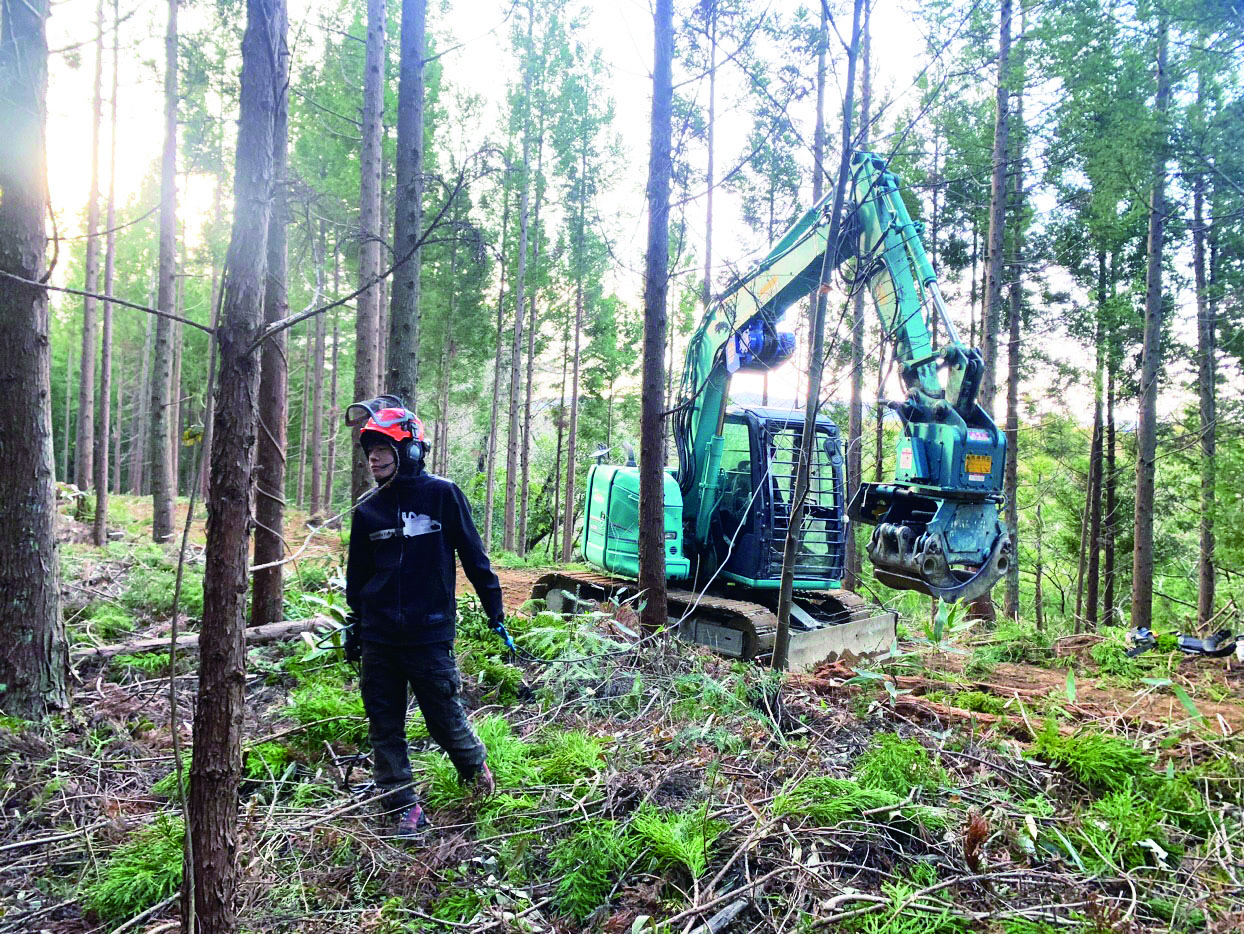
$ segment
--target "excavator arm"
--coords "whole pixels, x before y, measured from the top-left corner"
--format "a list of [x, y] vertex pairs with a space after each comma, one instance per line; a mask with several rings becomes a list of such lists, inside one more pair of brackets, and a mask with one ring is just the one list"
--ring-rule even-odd
[[[895, 355], [907, 398], [891, 405], [903, 424], [893, 482], [862, 484], [848, 511], [851, 519], [876, 526], [867, 549], [879, 580], [898, 589], [913, 589], [947, 600], [968, 600], [985, 593], [1006, 570], [1012, 546], [998, 515], [1006, 450], [1003, 435], [976, 401], [983, 365], [979, 352], [963, 346], [947, 313], [933, 268], [902, 199], [898, 180], [876, 155], [856, 152], [851, 159], [850, 195], [833, 259], [851, 287], [869, 291]], [[689, 344], [674, 423], [679, 459], [678, 479], [687, 524], [699, 546], [707, 540], [713, 505], [718, 500], [723, 426], [730, 379], [734, 372], [772, 369], [793, 355], [794, 337], [777, 329], [788, 307], [818, 287], [830, 228], [831, 197], [826, 197], [797, 220], [765, 257], [721, 295], [703, 317]], [[946, 343], [934, 349], [928, 324], [934, 314], [944, 322]]]

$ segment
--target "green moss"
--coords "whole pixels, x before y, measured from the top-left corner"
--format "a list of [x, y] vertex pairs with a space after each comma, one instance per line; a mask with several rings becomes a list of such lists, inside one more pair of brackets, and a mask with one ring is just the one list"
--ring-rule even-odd
[[950, 705], [956, 708], [979, 712], [994, 714], [1003, 714], [1006, 709], [1006, 701], [998, 696], [982, 691], [971, 690], [957, 693], [950, 698]]

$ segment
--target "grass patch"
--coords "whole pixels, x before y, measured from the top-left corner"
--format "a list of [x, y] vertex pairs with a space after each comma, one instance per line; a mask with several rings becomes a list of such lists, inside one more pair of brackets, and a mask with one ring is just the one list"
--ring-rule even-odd
[[103, 642], [115, 641], [118, 637], [134, 632], [137, 624], [131, 612], [124, 607], [113, 603], [96, 603], [91, 605], [85, 618], [85, 628]]
[[1080, 825], [1073, 835], [1073, 840], [1079, 847], [1080, 859], [1089, 871], [1117, 873], [1146, 865], [1160, 865], [1166, 861], [1166, 853], [1171, 855], [1172, 845], [1166, 839], [1161, 823], [1161, 810], [1147, 794], [1128, 788], [1107, 795], [1092, 804], [1082, 816]]
[[1124, 738], [1084, 729], [1079, 730], [1070, 736], [1062, 735], [1053, 721], [1048, 721], [1035, 738], [1032, 749], [1034, 754], [1051, 764], [1064, 768], [1083, 784], [1098, 792], [1115, 792], [1123, 790], [1135, 782], [1148, 782], [1154, 778], [1152, 756]]
[[635, 858], [639, 850], [636, 838], [622, 832], [616, 820], [589, 821], [578, 832], [555, 845], [550, 853], [553, 877], [562, 877], [555, 891], [554, 901], [559, 913], [581, 923], [605, 902], [618, 879]]
[[109, 922], [123, 921], [162, 901], [177, 891], [182, 880], [184, 826], [180, 818], [160, 814], [153, 825], [140, 831], [118, 849], [103, 863], [95, 880], [87, 886], [83, 899], [85, 906], [101, 920]]
[[[475, 721], [472, 726], [487, 749], [487, 762], [499, 788], [525, 788], [541, 783], [538, 765], [531, 760], [532, 748], [515, 736], [509, 723], [502, 716], [490, 715]], [[421, 754], [415, 760], [427, 773], [426, 801], [430, 808], [440, 808], [457, 802], [470, 792], [460, 784], [456, 769], [450, 760], [438, 748]]]
[[709, 852], [716, 841], [729, 826], [724, 820], [710, 820], [707, 816], [707, 803], [680, 813], [668, 812], [648, 802], [634, 815], [629, 830], [652, 854], [658, 863], [666, 868], [679, 867], [685, 868], [693, 878], [698, 878], [706, 872]]
[[1052, 640], [1048, 633], [1036, 629], [1033, 624], [1021, 621], [1007, 620], [999, 624], [990, 640], [976, 649], [974, 656], [982, 664], [1015, 663], [1041, 666], [1048, 665], [1053, 658]]
[[542, 781], [548, 784], [571, 784], [581, 779], [597, 774], [604, 767], [604, 747], [598, 739], [581, 730], [563, 731], [555, 729], [548, 732], [549, 737], [530, 749], [530, 758], [539, 770]]
[[326, 678], [306, 681], [292, 692], [289, 705], [284, 709], [284, 715], [305, 727], [294, 738], [299, 748], [312, 752], [320, 752], [325, 742], [343, 742], [359, 744], [367, 737], [367, 729], [362, 698], [357, 692], [347, 690], [333, 679]]
[[811, 776], [784, 790], [775, 797], [772, 807], [774, 817], [793, 816], [807, 817], [821, 826], [830, 826], [858, 816], [865, 811], [897, 805], [903, 798], [885, 789], [864, 787], [856, 780], [819, 776]]
[[[153, 619], [162, 619], [171, 616], [176, 583], [176, 568], [165, 563], [164, 554], [160, 552], [161, 565], [155, 566], [140, 563], [131, 569], [128, 575], [126, 588], [121, 597], [122, 604], [135, 614], [142, 614]], [[201, 618], [203, 610], [203, 568], [196, 565], [186, 564], [184, 568], [180, 598], [179, 611], [191, 618]]]
[[943, 768], [932, 761], [926, 749], [916, 740], [902, 740], [896, 733], [882, 733], [873, 737], [873, 745], [858, 757], [855, 766], [856, 779], [863, 788], [884, 790], [903, 798], [916, 789], [934, 791], [949, 784], [949, 776]]

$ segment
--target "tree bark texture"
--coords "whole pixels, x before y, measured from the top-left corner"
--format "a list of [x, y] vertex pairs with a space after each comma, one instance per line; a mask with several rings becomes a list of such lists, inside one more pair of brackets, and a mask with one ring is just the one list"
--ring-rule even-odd
[[[534, 283], [528, 295], [529, 317], [527, 329], [526, 370], [521, 460], [522, 466], [518, 520], [517, 543], [520, 554], [526, 554], [530, 504], [530, 470], [534, 373], [538, 324], [537, 303], [537, 290]], [[535, 231], [532, 253], [532, 265], [534, 270], [539, 270], [540, 250], [540, 217], [544, 190], [542, 179], [546, 106], [541, 95], [540, 119], [537, 133], [536, 184], [536, 196], [532, 214], [532, 226]]]
[[1002, 302], [1003, 240], [1005, 221], [1009, 123], [1009, 61], [1011, 38], [1012, 0], [1001, 0], [991, 184], [990, 214], [982, 314], [981, 349], [985, 367], [980, 386], [979, 401], [986, 412], [992, 413], [996, 394], [998, 333]]
[[[83, 299], [81, 370], [78, 389], [78, 417], [75, 447], [75, 485], [85, 492], [95, 481], [94, 461], [95, 451], [95, 383], [98, 336], [96, 298], [88, 296]], [[98, 293], [100, 251], [98, 234], [99, 220], [99, 154], [102, 117], [103, 41], [103, 2], [97, 0], [96, 9], [97, 34], [93, 94], [90, 184], [87, 208], [84, 283], [84, 292]], [[106, 421], [100, 421], [100, 430], [106, 438]]]
[[1194, 182], [1193, 260], [1196, 291], [1198, 335], [1197, 349], [1199, 397], [1200, 462], [1200, 506], [1198, 568], [1198, 625], [1207, 627], [1214, 615], [1216, 580], [1214, 562], [1215, 545], [1214, 526], [1216, 470], [1214, 461], [1216, 450], [1216, 307], [1209, 294], [1206, 257], [1207, 226], [1204, 215], [1205, 175], [1200, 173]]
[[1106, 361], [1106, 405], [1103, 476], [1104, 495], [1103, 536], [1103, 606], [1102, 621], [1110, 626], [1115, 623], [1116, 563], [1117, 493], [1115, 399], [1115, 365], [1112, 351], [1108, 351]]
[[[109, 493], [110, 439], [109, 427], [116, 415], [116, 445], [111, 464], [115, 479], [113, 487], [119, 490], [120, 393], [115, 414], [111, 402], [113, 377], [112, 370], [112, 303], [105, 301], [103, 305], [102, 329], [100, 346], [99, 409], [99, 428], [95, 449], [95, 513], [92, 536], [95, 546], [103, 546], [107, 539], [107, 518]], [[105, 226], [104, 295], [112, 295], [115, 278], [115, 176], [117, 129], [117, 105], [119, 70], [119, 0], [113, 0], [113, 61], [111, 101], [109, 180]], [[102, 46], [102, 20], [100, 41]]]
[[1164, 19], [1159, 26], [1155, 112], [1160, 134], [1153, 165], [1153, 178], [1149, 209], [1143, 354], [1141, 366], [1136, 437], [1137, 455], [1135, 495], [1132, 597], [1131, 615], [1134, 628], [1149, 628], [1152, 624], [1153, 572], [1153, 510], [1155, 487], [1157, 424], [1157, 386], [1162, 360], [1162, 328], [1163, 306], [1162, 265], [1166, 207], [1165, 178], [1168, 145], [1166, 119], [1170, 98], [1170, 82], [1167, 64], [1168, 27]]
[[150, 379], [150, 366], [154, 315], [146, 318], [141, 370], [137, 387], [137, 397], [131, 411], [131, 441], [129, 453], [129, 487], [132, 495], [140, 496], [146, 492], [144, 482], [146, 458], [149, 454], [149, 444], [148, 440], [150, 424], [148, 414], [151, 396]]
[[[0, 344], [6, 351], [0, 359], [0, 473], [0, 685], [0, 709], [10, 716], [39, 720], [48, 710], [67, 707], [68, 646], [60, 610], [58, 557], [55, 536], [55, 477], [52, 445], [49, 317], [46, 291], [0, 278]], [[5, 5], [0, 26], [0, 172], [0, 270], [28, 280], [41, 280], [45, 274], [46, 156], [45, 132], [48, 49], [45, 28], [49, 0]]]
[[[365, 58], [362, 145], [360, 161], [360, 225], [359, 270], [360, 286], [377, 280], [381, 271], [382, 226], [381, 221], [381, 160], [383, 121], [386, 31], [386, 0], [368, 0], [368, 20]], [[379, 284], [374, 284], [358, 296], [355, 338], [354, 396], [356, 400], [370, 399], [376, 395], [379, 387], [378, 350], [378, 329], [381, 290]], [[351, 498], [356, 499], [370, 488], [372, 479], [361, 447], [351, 444]]]
[[[1019, 387], [1021, 362], [1021, 325], [1023, 294], [1023, 257], [1025, 246], [1024, 144], [1023, 107], [1025, 90], [1021, 65], [1015, 97], [1015, 132], [1012, 138], [1014, 157], [1012, 161], [1012, 215], [1014, 223], [1008, 310], [1008, 355], [1005, 435], [1008, 454], [1004, 471], [1005, 519], [1012, 548], [1019, 552], [1018, 494]], [[1019, 619], [1019, 561], [1011, 561], [1008, 566], [1005, 583], [1004, 615], [1012, 619]], [[1021, 36], [1023, 32], [1023, 15], [1021, 11]]]
[[712, 248], [714, 184], [716, 69], [718, 3], [708, 2], [701, 7], [707, 20], [705, 30], [709, 48], [708, 76], [709, 86], [706, 127], [706, 144], [707, 154], [705, 204], [705, 244], [704, 277], [702, 291], [703, 304], [707, 308], [713, 300], [712, 281]]
[[[851, 360], [847, 447], [847, 503], [855, 496], [862, 479], [863, 407], [862, 403], [866, 314], [866, 289], [858, 288], [854, 297], [851, 333]], [[860, 63], [862, 69], [860, 111], [859, 148], [867, 151], [871, 101], [871, 62], [870, 1], [864, 0]], [[856, 540], [855, 523], [849, 521], [845, 540], [846, 556], [846, 588], [853, 592], [859, 590], [862, 574], [862, 556]], [[814, 174], [814, 202], [820, 200], [823, 183], [824, 122], [818, 107], [818, 150], [813, 161], [819, 168]], [[824, 97], [824, 52], [828, 39], [826, 16], [822, 10], [822, 27], [819, 41], [818, 102]]]
[[[816, 438], [815, 426], [820, 404], [821, 379], [824, 363], [824, 328], [828, 298], [827, 286], [833, 273], [835, 250], [824, 252], [813, 310], [809, 323], [809, 354], [807, 395], [791, 503], [790, 522], [784, 545], [772, 667], [781, 670], [787, 666], [796, 557], [801, 544], [804, 509], [810, 482], [811, 465]], [[850, 43], [848, 48], [845, 93], [842, 112], [841, 149], [826, 243], [833, 244], [838, 242], [843, 206], [845, 200], [851, 147], [855, 81], [859, 52], [864, 0], [855, 0]]]
[[386, 352], [387, 390], [398, 393], [413, 410], [417, 411], [420, 298], [420, 252], [423, 182], [424, 66], [427, 0], [402, 0], [402, 25], [397, 124], [396, 186], [394, 204], [394, 249], [396, 261], [401, 264], [394, 272], [391, 286], [389, 336]]
[[228, 253], [221, 328], [217, 336], [220, 350], [220, 379], [217, 387], [216, 422], [208, 514], [203, 618], [200, 636], [200, 674], [194, 721], [194, 741], [189, 798], [189, 828], [193, 872], [192, 901], [182, 902], [188, 914], [192, 904], [199, 934], [231, 934], [237, 928], [238, 850], [237, 817], [245, 675], [245, 613], [251, 493], [256, 442], [260, 354], [247, 350], [262, 330], [271, 197], [274, 183], [273, 146], [278, 97], [283, 91], [277, 74], [287, 66], [285, 39], [286, 14], [283, 0], [248, 0], [246, 29], [242, 44], [242, 66], [233, 230]]
[[[265, 341], [260, 351], [260, 376], [257, 417], [258, 437], [253, 481], [255, 522], [253, 553], [256, 566], [280, 562], [285, 556], [284, 523], [288, 426], [288, 330], [282, 330]], [[286, 29], [281, 25], [276, 66], [271, 141], [271, 192], [268, 221], [266, 269], [263, 284], [263, 318], [266, 323], [276, 322], [289, 314], [287, 286], [287, 246], [288, 206], [286, 173], [288, 130], [288, 55], [283, 43]], [[257, 626], [283, 619], [283, 567], [278, 564], [254, 572], [250, 625]], [[306, 431], [305, 387], [311, 373], [304, 373], [303, 451]], [[322, 282], [322, 262], [316, 262], [317, 284]]]
[[495, 496], [495, 477], [500, 410], [500, 398], [502, 375], [502, 353], [506, 280], [505, 265], [508, 243], [508, 226], [511, 198], [509, 187], [510, 174], [508, 170], [502, 194], [504, 204], [502, 223], [500, 279], [496, 311], [496, 320], [493, 380], [486, 459], [484, 544], [486, 550], [491, 549], [493, 540]]
[[524, 313], [524, 298], [530, 221], [529, 206], [531, 179], [529, 160], [531, 141], [531, 103], [535, 66], [534, 31], [534, 1], [527, 0], [527, 39], [525, 51], [523, 105], [525, 109], [522, 126], [519, 221], [519, 243], [514, 290], [514, 326], [510, 351], [510, 379], [508, 403], [509, 419], [508, 423], [503, 548], [508, 551], [516, 550], [516, 509], [520, 438], [519, 411]]
[[[661, 414], [663, 357], [667, 322], [669, 223], [669, 194], [672, 171], [671, 137], [672, 125], [673, 0], [656, 0], [654, 14], [654, 59], [650, 141], [650, 162], [647, 189], [648, 220], [644, 294], [644, 326], [642, 375], [639, 544], [639, 584], [644, 600], [640, 623], [646, 632], [654, 632], [668, 624], [664, 524], [664, 436], [666, 428]], [[574, 511], [572, 502], [564, 504], [568, 515]]]
[[[323, 463], [324, 397], [325, 334], [326, 324], [324, 314], [316, 315], [314, 327], [313, 371], [310, 375], [312, 387], [310, 454], [311, 470], [310, 518], [318, 523], [324, 505], [321, 500]], [[324, 245], [321, 241], [316, 264], [317, 294], [322, 295]]]
[[[169, 541], [174, 534], [173, 519], [174, 480], [171, 444], [173, 335], [173, 321], [164, 317], [156, 317], [149, 412], [149, 473], [153, 506], [152, 537], [157, 542]], [[165, 134], [161, 170], [159, 261], [157, 285], [157, 307], [164, 312], [175, 312], [176, 258], [176, 172], [178, 77], [177, 72], [178, 0], [169, 0], [165, 45]]]

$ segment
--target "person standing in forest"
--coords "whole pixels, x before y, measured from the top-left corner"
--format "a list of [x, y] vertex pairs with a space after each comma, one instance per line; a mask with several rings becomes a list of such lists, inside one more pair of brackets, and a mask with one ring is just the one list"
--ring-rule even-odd
[[475, 794], [492, 794], [495, 782], [485, 761], [486, 749], [468, 723], [460, 698], [460, 677], [454, 654], [456, 553], [495, 630], [504, 631], [502, 591], [471, 517], [470, 508], [462, 491], [451, 481], [424, 471], [426, 446], [422, 423], [393, 395], [350, 406], [345, 419], [351, 427], [361, 427], [359, 438], [377, 487], [359, 501], [352, 520], [346, 577], [351, 619], [345, 646], [347, 660], [361, 662], [361, 691], [368, 720], [376, 785], [387, 810], [398, 812], [397, 834], [416, 835], [429, 823], [413, 789], [406, 731], [408, 689], [414, 693], [430, 734], [451, 758], [463, 783], [474, 787]]

